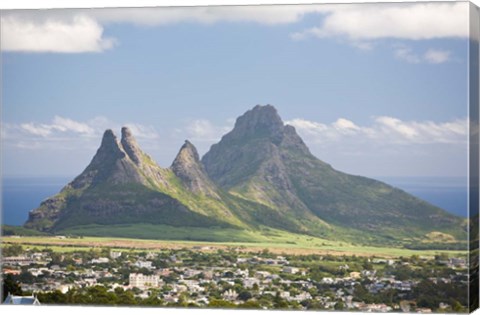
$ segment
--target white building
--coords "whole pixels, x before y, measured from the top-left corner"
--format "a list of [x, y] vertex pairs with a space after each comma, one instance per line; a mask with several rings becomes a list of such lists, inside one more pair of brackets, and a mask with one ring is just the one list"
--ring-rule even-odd
[[123, 252], [115, 251], [111, 251], [110, 253], [110, 257], [113, 259], [117, 259], [117, 258], [121, 257], [122, 253]]
[[151, 287], [158, 287], [159, 285], [159, 276], [157, 275], [146, 275], [139, 273], [133, 273], [129, 275], [129, 279], [130, 287], [136, 287], [140, 289], [143, 289]]
[[140, 268], [144, 268], [151, 269], [152, 267], [152, 262], [150, 261], [142, 261], [140, 260], [135, 263], [136, 268], [137, 267]]
[[8, 305], [40, 305], [40, 303], [36, 296], [32, 295], [33, 296], [21, 296], [11, 295], [9, 292], [8, 295], [3, 304]]
[[288, 266], [284, 266], [286, 267], [283, 267], [282, 272], [290, 274], [296, 274], [300, 271], [299, 268], [292, 267]]
[[105, 257], [101, 257], [97, 259], [92, 259], [90, 263], [93, 264], [97, 264], [108, 263], [109, 261], [109, 259]]
[[270, 272], [266, 271], [256, 271], [254, 276], [257, 278], [263, 279], [266, 278], [271, 275]]
[[246, 278], [243, 280], [243, 284], [245, 288], [252, 288], [255, 284], [259, 285], [260, 284], [260, 280], [255, 278]]

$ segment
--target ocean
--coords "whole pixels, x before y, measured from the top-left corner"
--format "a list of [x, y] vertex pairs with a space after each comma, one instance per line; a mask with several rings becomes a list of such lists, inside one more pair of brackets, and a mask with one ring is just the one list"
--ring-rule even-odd
[[72, 178], [58, 177], [51, 178], [41, 177], [30, 178], [28, 177], [18, 177], [14, 178], [3, 178], [2, 183], [2, 224], [22, 226], [28, 218], [29, 211], [38, 207], [43, 200], [59, 192]]
[[393, 186], [401, 189], [419, 198], [458, 216], [464, 217], [468, 217], [468, 201], [467, 203], [468, 193], [467, 178], [461, 177], [386, 177], [382, 178], [377, 178], [377, 179]]
[[[16, 178], [3, 178], [2, 183], [2, 223], [9, 225], [23, 225], [27, 219], [29, 211], [39, 206], [42, 201], [60, 191], [60, 189], [74, 178], [57, 177], [55, 178], [37, 178], [18, 177]], [[447, 211], [462, 217], [467, 217], [467, 184], [465, 178], [439, 177], [386, 177], [377, 179], [399, 188]]]

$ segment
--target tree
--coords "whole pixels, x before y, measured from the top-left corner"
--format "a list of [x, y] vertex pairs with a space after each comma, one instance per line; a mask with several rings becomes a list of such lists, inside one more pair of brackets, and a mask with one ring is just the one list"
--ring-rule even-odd
[[8, 294], [9, 293], [13, 295], [23, 295], [22, 290], [18, 282], [14, 280], [13, 276], [11, 274], [7, 274], [3, 280], [2, 283], [3, 290], [2, 292], [3, 296], [1, 298], [1, 302], [3, 302]]
[[461, 313], [466, 311], [465, 307], [462, 306], [460, 302], [455, 300], [452, 305], [452, 310], [457, 313]]
[[16, 256], [18, 256], [22, 254], [23, 252], [23, 248], [21, 245], [13, 244], [8, 246], [7, 245], [4, 249], [3, 247], [2, 253], [3, 257]]
[[345, 309], [345, 305], [343, 301], [339, 301], [335, 304], [334, 309], [337, 310], [343, 310]]
[[239, 308], [256, 309], [260, 309], [261, 307], [260, 303], [257, 301], [249, 300], [251, 301], [246, 301], [246, 302], [241, 304], [238, 306]]
[[244, 290], [239, 293], [238, 298], [243, 301], [246, 301], [252, 298], [252, 294], [248, 291]]
[[42, 302], [40, 303], [49, 304], [66, 304], [68, 303], [67, 296], [60, 291], [58, 290], [52, 292], [40, 293], [38, 295], [38, 299]]
[[289, 305], [287, 301], [280, 297], [280, 293], [278, 291], [273, 301], [274, 303], [274, 307], [278, 309], [283, 309], [288, 308]]
[[234, 303], [227, 301], [219, 299], [212, 298], [209, 303], [209, 307], [216, 308], [233, 308], [237, 306]]
[[18, 277], [19, 282], [22, 283], [29, 284], [33, 284], [35, 282], [35, 278], [30, 272], [26, 271], [27, 272], [22, 272]]

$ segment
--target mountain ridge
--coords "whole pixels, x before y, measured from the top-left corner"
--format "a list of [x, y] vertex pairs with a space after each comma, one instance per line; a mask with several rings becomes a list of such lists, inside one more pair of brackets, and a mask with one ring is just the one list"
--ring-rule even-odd
[[339, 238], [355, 242], [364, 242], [368, 244], [387, 243], [399, 246], [407, 239], [411, 242], [423, 240], [428, 233], [439, 232], [451, 235], [458, 240], [466, 239], [461, 219], [387, 184], [365, 177], [351, 175], [338, 171], [312, 154], [293, 126], [285, 125], [274, 107], [257, 105], [237, 118], [234, 128], [226, 134], [201, 158], [193, 144], [186, 140], [169, 168], [161, 168], [149, 155], [142, 151], [128, 127], [122, 127], [120, 142], [111, 130], [106, 130], [98, 150], [85, 170], [56, 195], [42, 202], [40, 207], [31, 211], [25, 227], [48, 232], [56, 232], [66, 228], [91, 224], [142, 223], [177, 226], [219, 227], [254, 230], [263, 226], [298, 233], [334, 239]]

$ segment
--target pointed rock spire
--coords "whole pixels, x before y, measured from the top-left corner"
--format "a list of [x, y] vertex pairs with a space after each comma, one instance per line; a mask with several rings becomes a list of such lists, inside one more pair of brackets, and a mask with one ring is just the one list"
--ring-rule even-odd
[[140, 165], [141, 161], [142, 152], [140, 148], [132, 134], [131, 130], [127, 127], [122, 127], [121, 132], [122, 136], [121, 140], [121, 144], [123, 148], [129, 157], [135, 164]]
[[102, 163], [106, 160], [116, 160], [125, 157], [125, 153], [124, 152], [119, 145], [117, 138], [111, 129], [107, 129], [104, 133], [100, 146], [96, 154], [93, 159], [91, 164], [95, 165]]
[[104, 182], [115, 183], [125, 183], [130, 182], [143, 183], [144, 181], [132, 162], [128, 157], [112, 130], [108, 129], [104, 133], [100, 146], [91, 162], [82, 173], [73, 180], [69, 185], [75, 189], [81, 189]]
[[187, 139], [171, 165], [171, 169], [177, 177], [179, 177], [184, 184], [191, 191], [195, 193], [200, 193], [215, 198], [220, 198], [216, 192], [216, 188], [206, 174], [203, 166], [200, 161], [198, 153], [194, 145], [190, 142]]
[[181, 148], [174, 161], [172, 165], [172, 168], [176, 168], [176, 166], [181, 167], [179, 166], [186, 165], [191, 166], [199, 163], [199, 156], [197, 151], [195, 147], [192, 143], [187, 140], [185, 140], [185, 142]]

